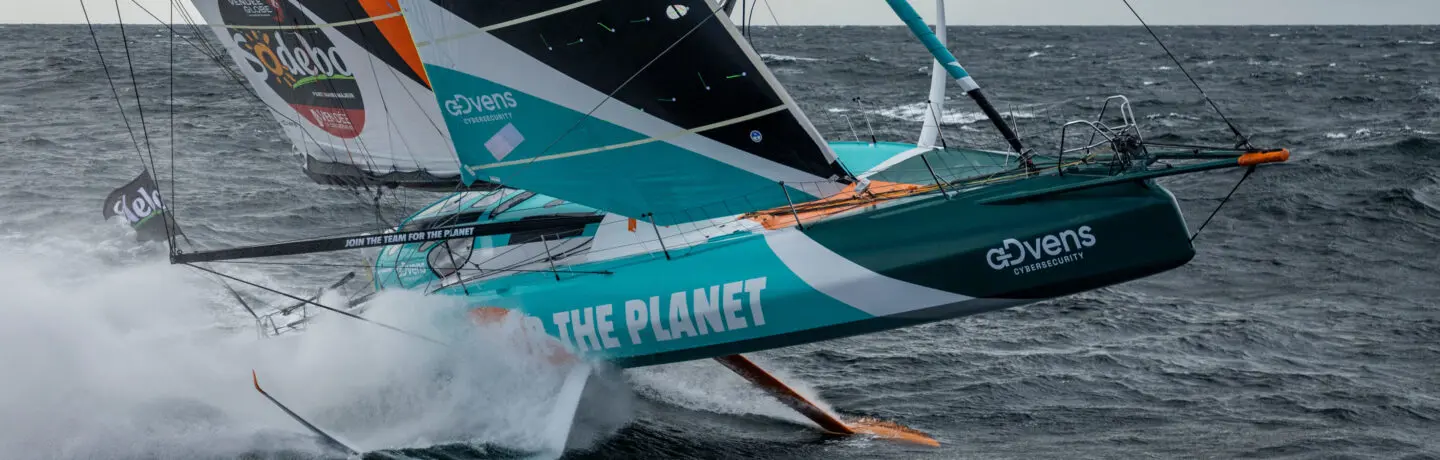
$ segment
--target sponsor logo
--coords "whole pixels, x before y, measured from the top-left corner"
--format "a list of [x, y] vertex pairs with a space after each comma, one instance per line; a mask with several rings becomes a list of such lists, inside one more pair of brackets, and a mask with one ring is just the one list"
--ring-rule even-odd
[[558, 311], [544, 319], [526, 315], [526, 324], [536, 329], [554, 330], [560, 341], [573, 351], [584, 352], [620, 349], [627, 347], [730, 332], [766, 324], [761, 296], [767, 287], [767, 277], [759, 277], [653, 296], [628, 300], [624, 302]]
[[443, 103], [446, 112], [455, 117], [463, 117], [461, 121], [466, 124], [485, 123], [512, 119], [514, 115], [508, 111], [519, 106], [512, 92], [507, 91], [502, 93], [496, 93], [477, 96], [466, 96], [458, 93]]
[[761, 132], [757, 130], [752, 130], [749, 134], [750, 140], [755, 143], [759, 143], [763, 141], [763, 136]]
[[[231, 28], [231, 37], [243, 53], [241, 67], [253, 77], [262, 80], [303, 118], [325, 132], [340, 138], [358, 137], [364, 125], [365, 112], [360, 90], [350, 66], [323, 29], [277, 30]], [[313, 24], [305, 15], [289, 10], [289, 3], [277, 0], [222, 0], [219, 4], [223, 23], [234, 26], [304, 26]]]
[[148, 191], [144, 186], [133, 191], [138, 196], [132, 199], [127, 193], [121, 193], [115, 198], [111, 210], [113, 215], [123, 215], [131, 225], [137, 225], [150, 217], [163, 211], [163, 207], [158, 190]]
[[1097, 241], [1090, 226], [1086, 225], [1073, 230], [1066, 230], [1053, 234], [1045, 235], [1026, 241], [1011, 238], [1003, 240], [1000, 247], [990, 249], [986, 254], [986, 261], [993, 270], [1011, 269], [1013, 274], [1018, 275], [1029, 273], [1083, 260], [1085, 248], [1093, 247]]

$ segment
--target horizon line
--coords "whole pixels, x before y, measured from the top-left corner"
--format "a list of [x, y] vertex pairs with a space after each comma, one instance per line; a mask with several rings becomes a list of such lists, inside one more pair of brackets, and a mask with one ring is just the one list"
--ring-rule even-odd
[[[1305, 26], [1320, 27], [1369, 27], [1402, 26], [1410, 27], [1421, 26], [1440, 26], [1440, 23], [1277, 23], [1229, 24], [1151, 23], [1151, 27], [1272, 27], [1276, 26], [1287, 27]], [[953, 24], [947, 24], [947, 28], [962, 27], [1144, 27], [1139, 23], [1131, 24]], [[747, 27], [754, 28], [828, 27], [882, 27], [905, 28], [904, 24], [772, 24], [766, 25], [756, 24]], [[1, 26], [86, 25], [120, 25], [120, 22], [0, 22]], [[162, 26], [167, 24], [162, 22], [125, 22], [124, 25], [143, 26]], [[177, 22], [169, 24], [171, 27], [188, 25], [211, 26], [203, 23]]]

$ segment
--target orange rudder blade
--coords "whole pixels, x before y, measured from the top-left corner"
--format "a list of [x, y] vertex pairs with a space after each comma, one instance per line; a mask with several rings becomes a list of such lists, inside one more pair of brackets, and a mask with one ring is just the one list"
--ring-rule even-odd
[[794, 410], [810, 419], [827, 432], [842, 435], [865, 434], [892, 441], [903, 442], [939, 448], [939, 442], [920, 431], [891, 422], [865, 417], [845, 421], [814, 403], [742, 355], [730, 355], [713, 358], [717, 361], [759, 387]]
[[847, 422], [848, 426], [855, 432], [871, 435], [886, 440], [909, 443], [931, 447], [940, 447], [940, 443], [926, 433], [892, 422], [866, 417], [862, 417]]
[[1287, 162], [1291, 153], [1286, 149], [1263, 152], [1249, 153], [1240, 156], [1236, 162], [1241, 166], [1250, 166], [1267, 163]]

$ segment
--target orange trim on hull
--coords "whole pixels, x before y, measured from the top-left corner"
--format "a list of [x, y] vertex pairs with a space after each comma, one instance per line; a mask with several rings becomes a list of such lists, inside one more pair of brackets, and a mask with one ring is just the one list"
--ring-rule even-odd
[[[424, 82], [427, 88], [431, 87], [430, 82], [421, 62], [416, 48], [409, 32], [407, 23], [403, 15], [375, 21], [374, 23], [388, 42], [399, 55]], [[370, 17], [376, 17], [401, 11], [394, 0], [360, 0], [359, 3]]]
[[861, 207], [933, 190], [935, 186], [925, 187], [909, 184], [875, 181], [871, 181], [869, 187], [857, 196], [855, 192], [857, 184], [851, 184], [836, 194], [814, 201], [798, 204], [793, 207], [787, 206], [752, 212], [741, 216], [759, 223], [766, 229], [773, 230], [790, 227], [797, 224], [796, 216], [802, 224]]

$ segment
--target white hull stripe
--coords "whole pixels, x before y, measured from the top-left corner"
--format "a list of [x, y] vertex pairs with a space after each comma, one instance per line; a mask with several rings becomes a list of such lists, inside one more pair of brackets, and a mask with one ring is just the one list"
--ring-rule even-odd
[[795, 274], [812, 288], [862, 311], [877, 317], [903, 314], [938, 306], [956, 304], [974, 298], [914, 284], [875, 273], [833, 252], [811, 239], [802, 232], [792, 228], [765, 234], [766, 241], [773, 253]]

